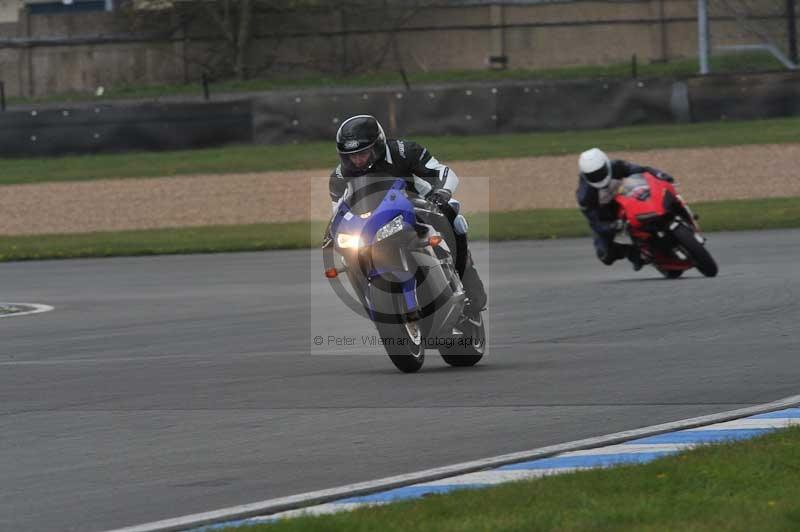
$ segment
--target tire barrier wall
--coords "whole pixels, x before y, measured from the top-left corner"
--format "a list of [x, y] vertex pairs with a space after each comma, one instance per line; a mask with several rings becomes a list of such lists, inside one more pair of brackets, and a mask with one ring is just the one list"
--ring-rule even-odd
[[232, 143], [249, 143], [253, 140], [252, 117], [252, 103], [248, 99], [236, 102], [121, 105], [96, 105], [69, 108], [0, 112], [0, 156], [53, 156], [69, 154], [154, 150], [176, 150], [216, 146]]
[[563, 82], [472, 84], [455, 87], [437, 86], [416, 87], [408, 91], [401, 88], [297, 93], [273, 93], [254, 99], [254, 119], [255, 141], [261, 143], [276, 143], [332, 139], [342, 119], [357, 114], [373, 114], [383, 122], [388, 134], [419, 135], [459, 135], [598, 128], [680, 121], [685, 105], [673, 98], [674, 82], [662, 80], [620, 80]]
[[629, 125], [800, 116], [800, 73], [774, 73], [743, 76], [714, 76], [677, 81], [659, 79], [481, 83], [417, 86], [408, 91], [401, 87], [373, 89], [332, 89], [320, 91], [275, 91], [240, 100], [210, 103], [189, 102], [133, 105], [127, 104], [0, 112], [0, 156], [51, 156], [72, 153], [91, 153], [145, 150], [192, 149], [235, 143], [278, 144], [332, 139], [342, 120], [355, 114], [372, 114], [379, 118], [390, 136], [460, 135], [609, 128]]
[[800, 73], [774, 73], [756, 76], [694, 78], [688, 82], [688, 88], [691, 98], [691, 114], [693, 121], [742, 120], [796, 116], [800, 115]]
[[419, 86], [406, 91], [401, 87], [378, 89], [272, 93], [254, 98], [254, 133], [256, 142], [267, 144], [332, 139], [342, 119], [357, 114], [373, 114], [381, 120], [390, 135], [453, 135], [575, 130], [617, 127], [629, 125], [698, 122], [730, 119], [741, 120], [800, 115], [800, 73], [774, 73], [732, 76], [711, 76], [680, 81], [659, 79], [481, 83], [455, 85]]

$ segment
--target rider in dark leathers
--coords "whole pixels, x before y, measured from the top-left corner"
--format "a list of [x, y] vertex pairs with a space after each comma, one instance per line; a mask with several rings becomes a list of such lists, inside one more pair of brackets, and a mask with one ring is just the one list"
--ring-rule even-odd
[[658, 178], [671, 182], [675, 181], [670, 175], [651, 167], [643, 166], [622, 160], [610, 160], [604, 152], [597, 148], [593, 148], [582, 153], [579, 159], [579, 179], [576, 197], [582, 213], [587, 219], [594, 234], [594, 244], [597, 256], [605, 265], [610, 265], [617, 260], [625, 258], [631, 261], [635, 270], [640, 270], [644, 263], [640, 253], [635, 246], [614, 242], [615, 235], [623, 228], [624, 224], [617, 216], [617, 209], [613, 200], [623, 178], [639, 173], [648, 172]]
[[[485, 307], [487, 299], [485, 289], [472, 260], [468, 245], [466, 220], [457, 212], [457, 202], [451, 200], [459, 181], [457, 175], [448, 167], [437, 160], [427, 149], [412, 141], [387, 139], [381, 125], [374, 117], [367, 115], [358, 115], [345, 120], [341, 125], [336, 136], [337, 150], [340, 157], [340, 163], [330, 176], [329, 189], [334, 213], [346, 190], [349, 179], [365, 175], [374, 175], [378, 177], [397, 177], [406, 179], [419, 195], [435, 203], [450, 222], [456, 242], [455, 266], [462, 280], [468, 300], [467, 314], [475, 314]], [[329, 245], [329, 237], [326, 233], [326, 244]]]

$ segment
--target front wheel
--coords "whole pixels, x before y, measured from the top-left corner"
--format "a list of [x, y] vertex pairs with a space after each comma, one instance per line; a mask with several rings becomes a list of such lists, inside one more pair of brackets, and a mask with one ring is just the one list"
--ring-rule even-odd
[[401, 371], [405, 373], [413, 373], [421, 369], [424, 363], [424, 350], [421, 327], [418, 321], [397, 324], [389, 323], [376, 323], [377, 328], [385, 349], [394, 365]]
[[682, 224], [676, 227], [673, 231], [674, 236], [689, 258], [696, 268], [704, 275], [708, 277], [713, 277], [717, 275], [718, 271], [718, 267], [712, 256], [698, 238], [694, 230]]
[[464, 367], [473, 366], [481, 360], [485, 352], [486, 342], [486, 336], [485, 325], [481, 314], [476, 320], [468, 319], [457, 326], [463, 331], [463, 337], [455, 338], [453, 344], [439, 347], [439, 351], [444, 361], [448, 364], [455, 367]]

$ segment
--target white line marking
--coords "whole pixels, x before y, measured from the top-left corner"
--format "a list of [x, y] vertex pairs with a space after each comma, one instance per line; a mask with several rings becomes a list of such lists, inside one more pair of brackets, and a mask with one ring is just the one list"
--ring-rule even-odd
[[532, 469], [530, 470], [496, 470], [471, 473], [452, 478], [448, 478], [421, 484], [419, 486], [465, 485], [476, 484], [482, 484], [493, 485], [507, 482], [518, 481], [577, 471], [584, 469], [592, 469], [595, 467], [568, 467], [566, 468]]
[[683, 443], [677, 444], [620, 444], [585, 450], [564, 453], [559, 455], [559, 457], [572, 456], [587, 456], [626, 453], [627, 454], [657, 452], [678, 452], [691, 449], [698, 446], [695, 444]]
[[329, 503], [321, 505], [282, 512], [265, 517], [259, 518], [253, 518], [253, 522], [260, 522], [270, 521], [274, 519], [279, 519], [306, 516], [315, 516], [331, 514], [346, 511], [350, 511], [369, 506], [380, 506], [388, 503], [379, 502], [381, 503]]
[[726, 412], [698, 417], [591, 438], [514, 453], [376, 480], [247, 504], [117, 529], [109, 532], [177, 532], [207, 525], [260, 516], [317, 505], [351, 497], [370, 494], [397, 488], [495, 468], [509, 464], [554, 456], [569, 451], [576, 451], [617, 444], [640, 438], [723, 422], [800, 405], [800, 394], [773, 402]]
[[5, 318], [21, 316], [41, 313], [48, 312], [54, 310], [54, 307], [47, 305], [42, 304], [24, 303], [6, 303], [0, 302], [0, 306], [15, 306], [32, 307], [32, 310], [29, 310], [21, 312], [5, 314], [0, 314], [0, 318]]
[[690, 431], [707, 430], [721, 430], [744, 429], [776, 429], [789, 427], [791, 425], [796, 425], [800, 424], [800, 419], [796, 418], [769, 418], [765, 419], [747, 419], [737, 420], [716, 424], [711, 428], [700, 427], [689, 429]]

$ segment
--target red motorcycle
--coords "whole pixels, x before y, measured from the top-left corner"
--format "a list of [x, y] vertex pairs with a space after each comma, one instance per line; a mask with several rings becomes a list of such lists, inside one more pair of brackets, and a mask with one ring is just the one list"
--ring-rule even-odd
[[645, 261], [653, 265], [664, 277], [672, 279], [679, 277], [687, 270], [695, 266], [704, 276], [713, 277], [718, 274], [718, 267], [714, 259], [705, 247], [706, 240], [701, 234], [696, 217], [678, 194], [672, 183], [657, 178], [650, 173], [646, 172], [624, 178], [615, 196], [619, 218], [626, 222], [627, 230], [633, 242], [640, 250]]

